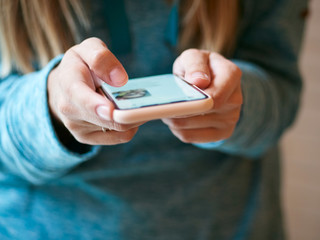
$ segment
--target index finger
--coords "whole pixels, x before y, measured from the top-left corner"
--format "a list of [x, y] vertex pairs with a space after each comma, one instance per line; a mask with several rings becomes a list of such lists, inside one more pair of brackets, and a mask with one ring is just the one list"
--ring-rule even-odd
[[85, 40], [81, 43], [70, 49], [77, 53], [83, 61], [87, 64], [90, 69], [97, 77], [110, 85], [117, 87], [118, 86], [123, 86], [128, 80], [128, 76], [124, 68], [117, 58], [111, 52], [104, 43], [104, 42], [97, 38], [90, 38]]

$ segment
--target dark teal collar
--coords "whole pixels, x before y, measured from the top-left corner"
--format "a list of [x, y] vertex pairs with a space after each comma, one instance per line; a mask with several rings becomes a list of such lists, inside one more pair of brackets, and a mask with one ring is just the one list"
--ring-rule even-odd
[[107, 25], [110, 37], [110, 43], [112, 51], [116, 54], [123, 54], [131, 52], [132, 48], [131, 43], [131, 36], [129, 26], [128, 18], [126, 13], [125, 8], [124, 0], [104, 0], [103, 3], [104, 4], [103, 9], [106, 9], [106, 14], [104, 15], [106, 20]]
[[[125, 54], [130, 53], [132, 49], [131, 36], [128, 18], [126, 13], [124, 0], [104, 0], [103, 3], [104, 4], [103, 9], [106, 9], [105, 17], [110, 37], [110, 43], [113, 53], [118, 54]], [[178, 34], [179, 16], [178, 12], [179, 0], [175, 0], [170, 13], [166, 30], [165, 41], [171, 46], [175, 48], [177, 44]]]
[[176, 47], [177, 45], [178, 40], [179, 22], [179, 1], [177, 0], [175, 0], [170, 13], [166, 30], [166, 34], [165, 39], [172, 47]]

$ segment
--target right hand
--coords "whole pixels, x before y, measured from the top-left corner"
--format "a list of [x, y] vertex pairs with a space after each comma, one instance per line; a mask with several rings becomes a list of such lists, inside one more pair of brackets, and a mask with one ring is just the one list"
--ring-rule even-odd
[[[139, 124], [129, 125], [118, 124], [112, 120], [114, 105], [105, 97], [98, 93], [97, 90], [100, 86], [102, 81], [115, 87], [124, 85], [128, 80], [128, 76], [125, 70], [121, 64], [102, 41], [96, 38], [90, 38], [77, 45], [74, 46], [67, 51], [59, 65], [49, 73], [47, 88], [49, 107], [54, 120], [62, 123], [78, 142], [85, 144], [96, 145], [111, 145], [123, 143], [130, 141], [137, 131]], [[105, 132], [102, 131], [102, 127], [109, 130]]]

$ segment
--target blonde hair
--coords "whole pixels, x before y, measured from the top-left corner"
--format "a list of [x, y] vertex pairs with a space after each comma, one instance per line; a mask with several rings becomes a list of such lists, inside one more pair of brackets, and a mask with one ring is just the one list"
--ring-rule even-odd
[[238, 0], [189, 0], [180, 8], [182, 17], [181, 22], [182, 31], [180, 32], [179, 43], [181, 50], [190, 47], [195, 47], [217, 52], [227, 56], [231, 55], [234, 48], [236, 35], [237, 23], [239, 16], [239, 11]]
[[[0, 0], [0, 41], [1, 61], [2, 67], [1, 72], [2, 76], [8, 75], [14, 68], [22, 73], [27, 73], [34, 70], [33, 63], [38, 62], [41, 68], [46, 65], [53, 57], [65, 51], [80, 40], [77, 26], [81, 25], [85, 28], [89, 28], [89, 22], [80, 0]], [[213, 51], [219, 52], [225, 55], [232, 51], [238, 16], [238, 0], [184, 0], [180, 8], [181, 22], [179, 49], [184, 49], [188, 47], [197, 47]]]
[[77, 0], [0, 0], [0, 45], [2, 70], [2, 75], [7, 75], [14, 69], [26, 74], [34, 70], [33, 63], [37, 62], [42, 67], [46, 65], [52, 57], [64, 52], [77, 41], [79, 40], [77, 25], [77, 19], [83, 26], [88, 27], [88, 22], [82, 7]]

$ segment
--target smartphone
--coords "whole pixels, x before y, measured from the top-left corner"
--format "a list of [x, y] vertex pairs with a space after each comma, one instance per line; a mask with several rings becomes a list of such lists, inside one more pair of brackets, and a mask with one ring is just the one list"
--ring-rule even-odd
[[213, 106], [213, 99], [203, 91], [195, 86], [190, 84], [177, 76], [172, 74], [167, 74], [161, 75], [140, 78], [130, 79], [127, 84], [121, 87], [113, 87], [105, 83], [103, 83], [101, 87], [107, 98], [113, 102], [115, 106], [113, 117], [114, 121], [125, 124], [140, 122], [164, 118], [179, 117], [202, 113], [210, 110]]

